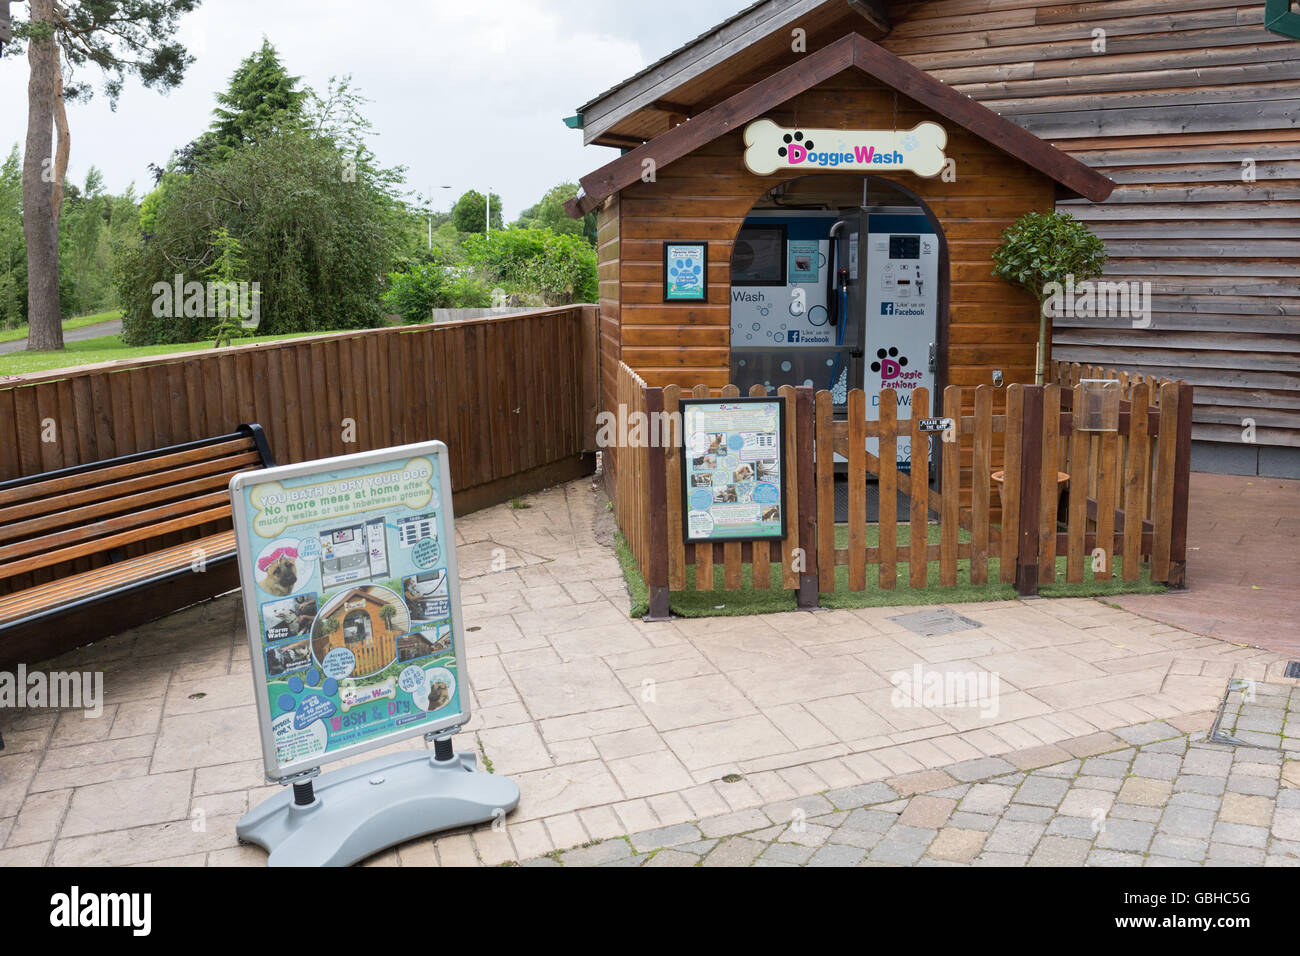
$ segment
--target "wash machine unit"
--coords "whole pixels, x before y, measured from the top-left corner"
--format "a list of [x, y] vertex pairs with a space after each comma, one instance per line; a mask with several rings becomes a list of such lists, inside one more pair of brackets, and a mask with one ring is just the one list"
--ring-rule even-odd
[[[831, 390], [837, 414], [845, 415], [848, 388], [861, 388], [867, 393], [867, 419], [879, 419], [879, 391], [892, 387], [907, 417], [912, 389], [929, 388], [933, 410], [937, 363], [939, 252], [937, 236], [925, 214], [917, 207], [869, 206], [838, 211], [760, 210], [748, 216], [733, 247], [731, 297], [731, 380], [745, 393], [756, 382], [771, 392], [787, 383]], [[907, 467], [912, 456], [908, 440], [899, 438], [898, 464]], [[875, 454], [879, 442], [870, 438], [867, 449]]]

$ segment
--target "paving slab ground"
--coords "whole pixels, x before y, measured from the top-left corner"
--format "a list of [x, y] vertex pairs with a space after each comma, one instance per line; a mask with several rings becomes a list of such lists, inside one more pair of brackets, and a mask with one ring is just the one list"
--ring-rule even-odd
[[1191, 474], [1188, 530], [1187, 591], [1163, 594], [1118, 596], [1112, 600], [1126, 609], [1190, 631], [1274, 650], [1300, 660], [1300, 601], [1297, 597], [1300, 571], [1300, 480], [1276, 479], [1195, 473]]
[[[1179, 860], [1207, 840], [1202, 858], [1283, 861], [1289, 853], [1269, 840], [1300, 841], [1281, 802], [1285, 766], [1256, 760], [1238, 773], [1231, 754], [1187, 740], [1205, 729], [1230, 677], [1283, 684], [1284, 655], [1198, 635], [1088, 598], [962, 605], [957, 610], [980, 627], [926, 638], [890, 620], [907, 609], [884, 608], [645, 623], [627, 618], [628, 597], [609, 543], [608, 512], [589, 482], [575, 482], [529, 497], [530, 508], [495, 507], [457, 520], [473, 720], [455, 740], [516, 780], [524, 797], [503, 830], [486, 827], [419, 840], [378, 854], [370, 865], [492, 865], [515, 861], [557, 862], [546, 854], [595, 843], [564, 862], [624, 863], [632, 848], [662, 865], [702, 860], [705, 865], [892, 863], [1126, 863], [1152, 855]], [[0, 864], [261, 865], [266, 853], [237, 843], [233, 825], [246, 810], [278, 790], [263, 779], [239, 596], [228, 595], [49, 662], [47, 668], [103, 671], [106, 705], [98, 719], [56, 710], [0, 712]], [[1107, 800], [1125, 811], [1108, 815], [1105, 838], [1086, 829]], [[1264, 805], [1226, 795], [1274, 799], [1271, 824], [1263, 825]], [[807, 830], [786, 833], [798, 808]], [[391, 749], [422, 749], [419, 738]]]
[[[749, 865], [758, 867], [825, 866], [1300, 866], [1300, 749], [1225, 746], [1208, 740], [1204, 729], [1214, 714], [1201, 713], [1139, 724], [931, 770], [889, 777], [871, 786], [850, 786], [671, 826], [642, 831], [522, 861], [523, 866], [673, 866]], [[1273, 709], [1300, 708], [1300, 687], [1268, 686]]]

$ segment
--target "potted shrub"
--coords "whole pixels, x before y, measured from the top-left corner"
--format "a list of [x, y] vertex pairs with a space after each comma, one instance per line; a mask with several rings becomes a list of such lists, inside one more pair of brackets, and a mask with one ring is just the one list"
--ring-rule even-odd
[[1101, 275], [1107, 258], [1103, 241], [1089, 230], [1086, 224], [1067, 214], [1053, 211], [1048, 213], [1029, 212], [1002, 233], [1002, 242], [993, 252], [994, 276], [1025, 289], [1034, 296], [1040, 307], [1040, 326], [1035, 371], [1035, 384], [1044, 384], [1047, 328], [1049, 309], [1048, 300], [1052, 298], [1051, 285], [1056, 284], [1057, 291], [1072, 277], [1076, 286]]
[[[1101, 276], [1107, 258], [1103, 241], [1089, 230], [1086, 224], [1065, 213], [1053, 211], [1049, 213], [1028, 212], [1003, 232], [1001, 244], [993, 251], [994, 275], [1031, 293], [1039, 304], [1040, 326], [1035, 365], [1035, 383], [1041, 385], [1045, 380], [1047, 323], [1052, 310], [1049, 304], [1072, 277], [1074, 286]], [[1058, 506], [1069, 479], [1068, 473], [1057, 472]], [[1005, 475], [999, 470], [991, 475], [1001, 500]]]

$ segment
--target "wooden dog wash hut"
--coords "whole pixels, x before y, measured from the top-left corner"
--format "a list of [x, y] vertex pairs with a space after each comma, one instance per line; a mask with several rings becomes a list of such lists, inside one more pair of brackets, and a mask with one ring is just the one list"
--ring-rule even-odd
[[[806, 385], [830, 390], [842, 415], [845, 388], [863, 388], [870, 398], [884, 388], [928, 387], [938, 409], [945, 385], [1033, 383], [1040, 313], [1032, 296], [993, 276], [992, 254], [1006, 228], [1028, 211], [1051, 212], [1060, 196], [1104, 201], [1115, 185], [1109, 179], [879, 46], [857, 31], [866, 24], [858, 4], [822, 3], [819, 16], [749, 31], [749, 42], [702, 38], [587, 104], [570, 125], [599, 124], [587, 141], [625, 148], [622, 155], [582, 178], [570, 215], [598, 211], [602, 407], [614, 411], [617, 368], [622, 360], [651, 385], [765, 386]], [[796, 29], [806, 27], [806, 52], [798, 49]]]

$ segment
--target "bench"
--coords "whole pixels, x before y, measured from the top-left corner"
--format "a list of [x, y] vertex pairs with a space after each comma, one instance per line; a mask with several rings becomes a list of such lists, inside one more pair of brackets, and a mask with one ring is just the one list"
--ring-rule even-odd
[[248, 423], [228, 434], [0, 482], [0, 664], [40, 661], [239, 586], [228, 484], [235, 473], [274, 465], [262, 427]]

